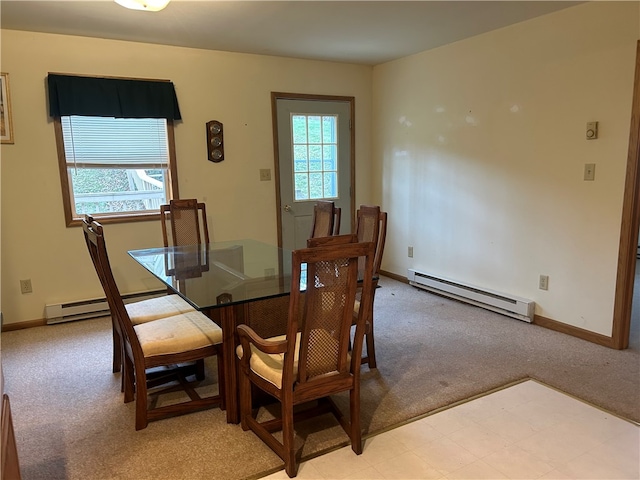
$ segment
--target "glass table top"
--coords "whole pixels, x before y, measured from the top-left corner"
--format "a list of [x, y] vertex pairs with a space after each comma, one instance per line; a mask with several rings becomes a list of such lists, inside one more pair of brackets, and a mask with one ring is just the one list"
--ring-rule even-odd
[[[199, 310], [255, 300], [288, 295], [291, 287], [291, 252], [256, 240], [242, 240], [187, 246], [154, 248], [128, 251], [130, 256], [167, 286], [174, 290]], [[301, 288], [306, 287], [306, 280], [303, 275]]]

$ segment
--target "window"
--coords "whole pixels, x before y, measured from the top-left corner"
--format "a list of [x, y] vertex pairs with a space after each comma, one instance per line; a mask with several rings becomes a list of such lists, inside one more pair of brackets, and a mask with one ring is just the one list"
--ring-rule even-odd
[[158, 80], [70, 75], [49, 73], [47, 79], [49, 114], [54, 120], [66, 225], [80, 225], [83, 214], [91, 214], [104, 223], [158, 219], [160, 205], [178, 197], [173, 122], [181, 117], [174, 86], [169, 80]]
[[55, 118], [56, 138], [58, 148], [65, 214], [67, 225], [79, 224], [84, 214], [90, 214], [104, 223], [147, 219], [158, 214], [160, 205], [175, 197], [175, 157], [172, 121], [161, 118], [123, 118], [71, 115]]
[[291, 128], [293, 140], [293, 149], [295, 201], [303, 201], [323, 199], [338, 199], [337, 122], [337, 115], [312, 115], [292, 114], [291, 119]]

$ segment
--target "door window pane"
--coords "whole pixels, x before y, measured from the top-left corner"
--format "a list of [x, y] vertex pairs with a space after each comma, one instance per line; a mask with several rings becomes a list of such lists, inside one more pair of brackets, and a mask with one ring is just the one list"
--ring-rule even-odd
[[323, 119], [323, 144], [333, 144], [337, 143], [336, 124], [335, 117], [331, 117], [325, 116]]
[[291, 119], [293, 146], [293, 164], [295, 191], [295, 201], [302, 201], [338, 198], [337, 143], [337, 115], [308, 115], [292, 114]]
[[322, 144], [322, 117], [318, 116], [308, 116], [308, 142], [314, 144]]
[[324, 198], [335, 198], [337, 190], [337, 172], [325, 172], [324, 175], [324, 180], [323, 184], [324, 190]]
[[324, 198], [323, 191], [323, 173], [309, 173], [309, 195], [310, 199], [317, 199]]
[[307, 172], [302, 174], [295, 174], [295, 200], [309, 200], [309, 178]]
[[334, 143], [333, 145], [323, 145], [323, 169], [326, 171], [330, 171], [337, 172], [337, 147]]
[[294, 145], [294, 172], [304, 172], [308, 171], [308, 150], [306, 144], [304, 145]]
[[293, 139], [294, 145], [299, 144], [307, 144], [307, 123], [306, 116], [302, 115], [292, 115], [292, 127]]

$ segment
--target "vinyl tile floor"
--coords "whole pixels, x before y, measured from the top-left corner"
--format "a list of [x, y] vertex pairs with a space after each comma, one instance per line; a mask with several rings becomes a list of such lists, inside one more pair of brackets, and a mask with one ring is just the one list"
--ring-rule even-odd
[[[297, 479], [450, 479], [640, 479], [640, 426], [532, 380], [523, 382], [411, 422], [399, 427], [365, 439], [363, 453], [357, 457], [348, 446], [300, 463]], [[289, 478], [282, 470], [262, 478], [272, 480]]]

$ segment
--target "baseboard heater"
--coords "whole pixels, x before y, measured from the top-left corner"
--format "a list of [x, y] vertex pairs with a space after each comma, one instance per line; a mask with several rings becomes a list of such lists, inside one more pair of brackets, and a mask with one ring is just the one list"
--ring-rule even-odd
[[[45, 305], [45, 318], [47, 324], [55, 324], [59, 323], [105, 316], [110, 314], [109, 307], [106, 298], [98, 298], [65, 303]], [[168, 294], [166, 290], [157, 290], [130, 294], [122, 296], [124, 304], [160, 296]]]
[[444, 278], [431, 275], [412, 269], [408, 269], [408, 278], [410, 285], [481, 307], [505, 315], [530, 323], [534, 320], [535, 302], [519, 297], [504, 294]]

